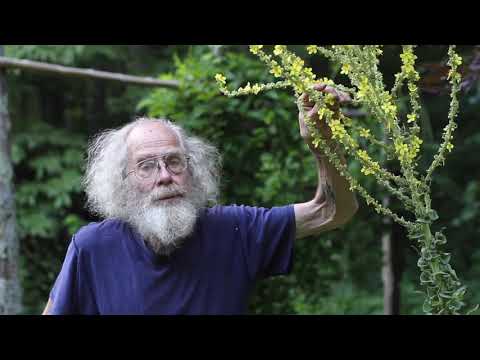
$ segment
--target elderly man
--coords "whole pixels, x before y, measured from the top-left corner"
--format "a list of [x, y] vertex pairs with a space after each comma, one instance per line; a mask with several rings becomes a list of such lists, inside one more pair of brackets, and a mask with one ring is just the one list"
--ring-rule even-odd
[[[358, 208], [355, 195], [350, 192], [348, 184], [312, 145], [301, 112], [299, 118], [301, 133], [317, 159], [319, 183], [315, 197], [309, 202], [267, 209], [243, 206], [207, 206], [217, 199], [220, 158], [215, 148], [199, 138], [187, 135], [182, 128], [166, 120], [142, 118], [119, 129], [104, 132], [90, 144], [87, 170], [84, 182], [90, 210], [104, 218], [102, 222], [90, 224], [80, 229], [72, 238], [60, 273], [52, 289], [44, 314], [242, 314], [246, 312], [249, 296], [257, 280], [271, 276], [287, 274], [292, 270], [294, 240], [337, 228], [350, 220]], [[305, 95], [298, 106], [304, 106], [308, 116], [316, 116], [317, 110]], [[319, 84], [317, 90], [335, 94], [340, 103], [348, 99], [345, 95]], [[317, 122], [326, 136], [330, 135], [327, 127], [316, 118]]]

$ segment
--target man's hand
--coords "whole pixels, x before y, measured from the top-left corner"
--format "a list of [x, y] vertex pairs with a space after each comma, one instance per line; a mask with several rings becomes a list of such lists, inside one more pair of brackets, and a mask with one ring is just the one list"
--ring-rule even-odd
[[[324, 160], [324, 154], [314, 147], [312, 143], [312, 138], [304, 119], [302, 107], [306, 116], [310, 119], [328, 142], [333, 142], [330, 128], [324, 120], [320, 120], [318, 114], [319, 106], [314, 104], [305, 93], [299, 99], [298, 105], [300, 113], [299, 117], [300, 133], [317, 159], [318, 173], [318, 184], [315, 196], [311, 201], [295, 205], [297, 239], [335, 229], [347, 223], [358, 210], [358, 204], [355, 196], [349, 189], [349, 185], [346, 179], [338, 173], [335, 167]], [[330, 109], [338, 112], [341, 104], [351, 101], [349, 95], [325, 84], [315, 84], [314, 90], [332, 94], [336, 100]], [[339, 154], [341, 162], [346, 163], [343, 155]]]
[[[297, 103], [299, 110], [299, 123], [301, 135], [311, 150], [313, 152], [318, 155], [318, 150], [312, 145], [312, 138], [305, 121], [303, 114], [305, 114], [310, 121], [313, 121], [315, 125], [328, 142], [331, 140], [332, 133], [330, 128], [325, 121], [319, 119], [318, 113], [319, 109], [318, 104], [313, 103], [309, 98], [307, 94], [303, 94]], [[332, 107], [332, 110], [339, 111], [340, 105], [352, 101], [348, 94], [338, 90], [331, 86], [320, 83], [313, 86], [314, 90], [334, 95], [336, 102]], [[301, 107], [303, 107], [303, 113]]]

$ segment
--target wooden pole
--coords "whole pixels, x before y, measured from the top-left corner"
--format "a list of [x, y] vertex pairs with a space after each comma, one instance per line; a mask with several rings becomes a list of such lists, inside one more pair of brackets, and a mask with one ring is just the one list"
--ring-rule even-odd
[[[384, 227], [381, 237], [383, 258], [382, 265], [382, 278], [384, 290], [384, 315], [400, 315], [400, 276], [398, 264], [399, 260], [398, 238], [395, 229], [395, 225], [390, 217], [385, 216], [382, 220]], [[390, 205], [391, 197], [388, 193], [383, 199], [383, 206], [388, 208]], [[382, 152], [382, 163], [388, 167], [386, 159], [386, 154]], [[385, 134], [384, 140], [386, 143], [387, 139]]]
[[[386, 226], [386, 227], [382, 234], [382, 247], [383, 257], [382, 278], [384, 286], [384, 315], [399, 315], [399, 298], [398, 279], [396, 278], [395, 265], [394, 259], [396, 254], [395, 253], [394, 238], [392, 228], [392, 222], [390, 218], [384, 217], [383, 222]], [[390, 196], [386, 196], [383, 200], [383, 205], [387, 207], [390, 202]]]
[[108, 80], [117, 81], [136, 85], [156, 87], [176, 88], [179, 86], [179, 82], [175, 80], [160, 80], [150, 77], [142, 77], [96, 70], [71, 67], [28, 60], [21, 60], [2, 56], [0, 58], [0, 68], [17, 68], [31, 71], [47, 73], [54, 75], [89, 78]]

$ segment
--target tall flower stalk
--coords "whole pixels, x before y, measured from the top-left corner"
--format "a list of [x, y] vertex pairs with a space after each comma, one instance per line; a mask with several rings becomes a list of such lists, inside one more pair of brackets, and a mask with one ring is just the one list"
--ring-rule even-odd
[[[449, 81], [451, 86], [451, 99], [448, 123], [443, 132], [443, 141], [425, 174], [419, 172], [417, 160], [420, 154], [422, 143], [419, 124], [420, 110], [418, 84], [420, 77], [415, 68], [416, 57], [413, 45], [404, 45], [400, 56], [402, 65], [399, 73], [395, 74], [395, 82], [391, 91], [387, 90], [378, 67], [383, 47], [376, 45], [345, 45], [325, 47], [314, 45], [307, 46], [308, 53], [320, 55], [341, 66], [341, 74], [348, 77], [352, 87], [342, 86], [327, 78], [318, 78], [302, 59], [283, 45], [275, 45], [269, 51], [262, 45], [251, 45], [249, 50], [265, 63], [270, 72], [278, 81], [266, 84], [260, 83], [250, 84], [235, 90], [228, 90], [226, 77], [218, 73], [215, 78], [222, 93], [229, 97], [255, 94], [273, 89], [293, 88], [297, 100], [303, 93], [318, 105], [318, 117], [330, 127], [333, 139], [325, 139], [311, 118], [304, 116], [315, 147], [324, 152], [329, 161], [349, 182], [351, 191], [355, 191], [379, 214], [390, 217], [396, 222], [406, 228], [409, 239], [420, 246], [420, 255], [418, 262], [420, 270], [420, 282], [426, 295], [423, 309], [426, 314], [462, 314], [466, 305], [464, 299], [466, 291], [450, 264], [450, 254], [440, 250], [447, 240], [441, 230], [432, 234], [432, 225], [439, 217], [431, 205], [431, 179], [436, 168], [445, 163], [446, 155], [453, 150], [452, 140], [459, 108], [457, 96], [460, 89], [461, 78], [458, 68], [462, 62], [453, 45], [448, 50]], [[362, 175], [372, 177], [396, 198], [410, 216], [406, 219], [394, 212], [372, 196], [349, 171], [338, 155], [338, 148], [360, 162]], [[376, 138], [371, 130], [354, 121], [339, 110], [334, 95], [314, 90], [313, 85], [320, 82], [336, 88], [350, 95], [354, 105], [363, 106], [376, 120], [383, 133], [380, 139]], [[379, 164], [367, 150], [380, 147], [388, 159], [399, 161], [401, 175], [395, 175]], [[409, 97], [409, 112], [401, 115], [398, 105], [399, 98], [406, 89]], [[362, 146], [360, 138], [365, 139], [366, 146]]]

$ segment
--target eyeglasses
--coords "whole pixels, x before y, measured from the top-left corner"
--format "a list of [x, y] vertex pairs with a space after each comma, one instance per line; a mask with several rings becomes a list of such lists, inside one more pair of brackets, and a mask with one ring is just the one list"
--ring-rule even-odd
[[173, 175], [178, 175], [185, 171], [188, 166], [189, 157], [182, 154], [167, 154], [153, 158], [148, 159], [140, 162], [136, 164], [135, 169], [126, 174], [124, 177], [125, 180], [132, 172], [141, 180], [145, 180], [151, 178], [155, 174], [157, 170], [160, 170], [160, 159], [167, 170]]

